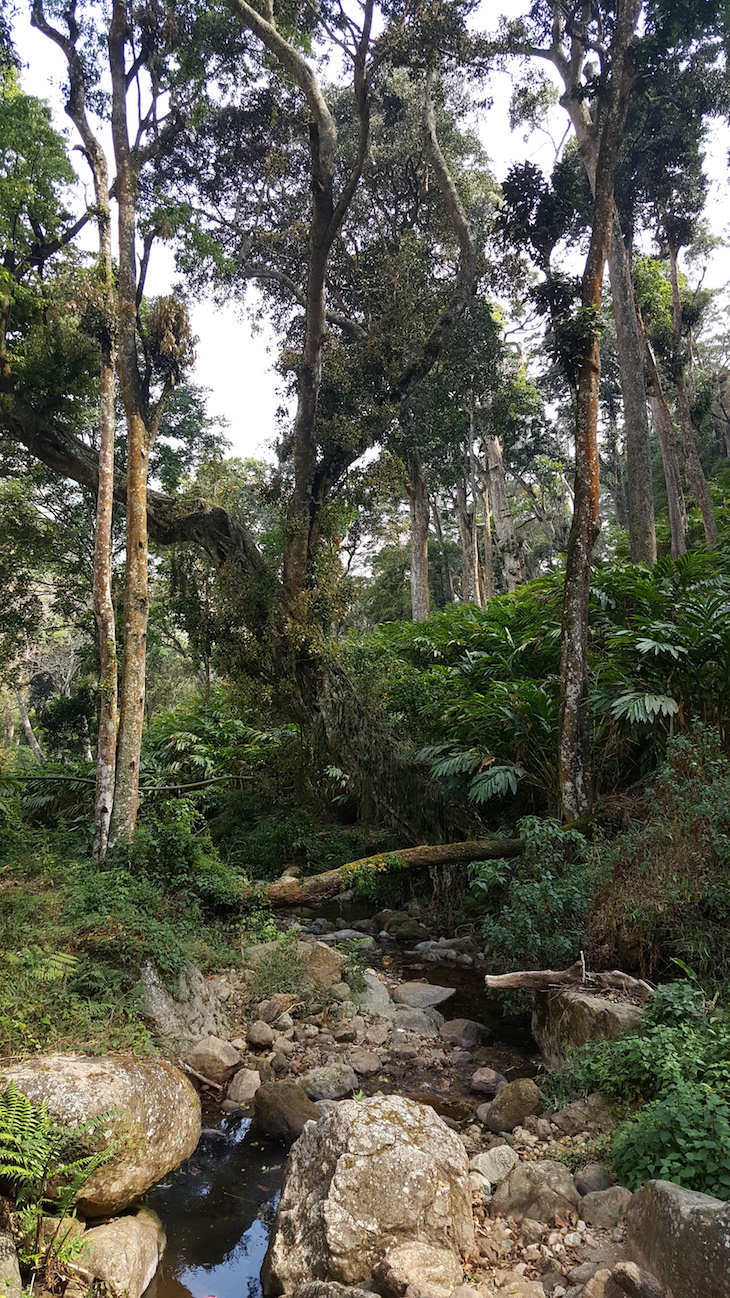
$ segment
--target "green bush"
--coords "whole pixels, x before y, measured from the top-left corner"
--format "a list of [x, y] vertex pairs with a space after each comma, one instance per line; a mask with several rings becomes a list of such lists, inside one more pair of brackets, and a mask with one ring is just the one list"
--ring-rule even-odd
[[651, 1178], [668, 1180], [688, 1189], [711, 1195], [723, 1200], [730, 1200], [730, 1103], [708, 1085], [683, 1083], [670, 1089], [663, 1098], [646, 1105], [635, 1118], [625, 1123], [615, 1136], [612, 1151], [613, 1164], [620, 1182], [634, 1190]]

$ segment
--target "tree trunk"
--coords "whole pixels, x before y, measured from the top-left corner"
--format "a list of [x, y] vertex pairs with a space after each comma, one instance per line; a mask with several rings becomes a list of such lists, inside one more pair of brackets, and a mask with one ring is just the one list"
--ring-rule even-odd
[[615, 416], [611, 414], [606, 435], [606, 441], [608, 465], [607, 478], [609, 489], [613, 498], [617, 524], [624, 529], [628, 531], [628, 515], [626, 497], [624, 488], [622, 464], [618, 446], [618, 431]]
[[429, 504], [421, 454], [417, 451], [411, 451], [407, 459], [410, 520], [410, 583], [412, 620], [425, 623], [429, 617], [429, 582], [428, 559], [429, 521]]
[[609, 260], [609, 272], [624, 411], [628, 494], [628, 524], [632, 562], [653, 565], [657, 558], [650, 436], [642, 353], [629, 257], [622, 235], [617, 214], [614, 209]]
[[319, 904], [330, 899], [367, 874], [384, 874], [391, 870], [427, 868], [444, 864], [462, 864], [477, 860], [498, 859], [517, 856], [523, 852], [521, 840], [506, 839], [502, 840], [480, 840], [431, 846], [419, 846], [395, 852], [377, 854], [309, 878], [285, 878], [261, 887], [251, 888], [244, 893], [243, 904], [265, 901], [274, 906], [286, 906]]
[[614, 176], [632, 82], [626, 71], [627, 50], [634, 33], [640, 6], [639, 0], [619, 0], [611, 50], [610, 85], [595, 174], [594, 204], [591, 239], [581, 292], [585, 340], [575, 400], [575, 450], [576, 462], [574, 511], [567, 551], [562, 624], [558, 765], [563, 813], [569, 824], [586, 820], [591, 813], [592, 795], [588, 701], [588, 605], [592, 552], [599, 530], [600, 481], [597, 436], [599, 401], [600, 357], [598, 325], [603, 275], [610, 243], [614, 211]]
[[646, 335], [640, 311], [638, 321], [645, 369], [647, 376], [654, 429], [660, 446], [668, 505], [671, 541], [671, 555], [674, 559], [687, 551], [687, 514], [673, 420], [667, 403], [653, 350]]
[[465, 480], [459, 479], [456, 484], [457, 513], [462, 554], [462, 584], [461, 596], [462, 602], [479, 604], [478, 559], [474, 512], [468, 508], [467, 487]]
[[589, 990], [622, 991], [638, 997], [642, 1002], [654, 995], [654, 989], [647, 983], [617, 970], [598, 973], [590, 972], [586, 968], [582, 958], [568, 969], [561, 971], [546, 970], [513, 972], [501, 975], [485, 975], [485, 985], [488, 990], [500, 990], [523, 989], [532, 991], [547, 990], [556, 990], [562, 987], [579, 988]]
[[483, 581], [485, 600], [494, 597], [496, 593], [496, 585], [495, 581], [493, 543], [491, 529], [491, 511], [489, 491], [485, 483], [482, 494], [484, 515], [483, 522], [483, 540], [484, 544]]
[[676, 355], [674, 381], [676, 386], [686, 474], [702, 516], [706, 542], [708, 549], [718, 548], [718, 533], [714, 505], [698, 452], [695, 434], [692, 422], [689, 398], [683, 364], [682, 309], [679, 286], [677, 261], [678, 249], [669, 244], [670, 274], [673, 304], [673, 321]]
[[444, 589], [449, 603], [455, 602], [454, 586], [448, 554], [445, 545], [439, 510], [435, 497], [431, 502], [431, 511], [439, 547], [444, 585]]
[[22, 724], [28, 745], [36, 761], [40, 764], [45, 763], [45, 757], [33, 729], [21, 690], [18, 688], [16, 691], [16, 698]]
[[489, 486], [489, 496], [493, 514], [497, 547], [502, 560], [505, 583], [508, 592], [512, 592], [526, 580], [521, 544], [517, 534], [508, 501], [504, 471], [501, 442], [498, 437], [485, 435], [483, 439], [485, 452]]

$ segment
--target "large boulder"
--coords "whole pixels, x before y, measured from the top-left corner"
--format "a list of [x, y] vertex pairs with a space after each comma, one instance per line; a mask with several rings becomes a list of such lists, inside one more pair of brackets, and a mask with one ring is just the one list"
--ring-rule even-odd
[[428, 1243], [418, 1242], [401, 1244], [389, 1250], [384, 1259], [373, 1268], [373, 1276], [381, 1294], [388, 1298], [399, 1298], [407, 1292], [417, 1294], [419, 1298], [449, 1298], [455, 1288], [461, 1285], [463, 1274], [461, 1260], [451, 1249], [434, 1247]]
[[357, 1075], [352, 1065], [344, 1063], [335, 1063], [313, 1068], [301, 1077], [300, 1084], [311, 1101], [327, 1099], [332, 1100], [340, 1099], [358, 1089]]
[[290, 1145], [300, 1137], [306, 1123], [310, 1121], [318, 1122], [320, 1118], [320, 1112], [308, 1097], [302, 1087], [293, 1082], [266, 1082], [256, 1089], [253, 1099], [257, 1124], [274, 1139], [285, 1145]]
[[86, 1141], [91, 1148], [102, 1149], [115, 1140], [120, 1145], [109, 1162], [97, 1170], [85, 1185], [78, 1200], [79, 1211], [88, 1218], [116, 1214], [191, 1155], [198, 1143], [201, 1131], [200, 1101], [196, 1091], [181, 1071], [165, 1061], [126, 1056], [93, 1057], [79, 1054], [52, 1054], [4, 1068], [0, 1074], [0, 1089], [14, 1079], [19, 1089], [36, 1103], [44, 1100], [50, 1113], [65, 1126], [77, 1126], [105, 1113], [111, 1115]]
[[550, 1224], [556, 1212], [564, 1218], [579, 1207], [580, 1199], [567, 1166], [552, 1160], [521, 1161], [497, 1189], [490, 1203], [490, 1216], [514, 1217], [518, 1221], [524, 1218]]
[[580, 1209], [580, 1218], [590, 1226], [601, 1229], [609, 1229], [617, 1225], [619, 1221], [624, 1215], [632, 1197], [631, 1191], [619, 1185], [614, 1185], [603, 1190], [589, 1192], [583, 1197]]
[[456, 994], [456, 988], [443, 987], [433, 984], [413, 981], [404, 983], [397, 987], [393, 993], [393, 1001], [397, 1004], [401, 1004], [418, 1009], [437, 1006]]
[[71, 1265], [87, 1280], [100, 1282], [109, 1298], [140, 1298], [150, 1283], [156, 1271], [165, 1247], [165, 1237], [160, 1220], [150, 1209], [142, 1209], [134, 1215], [125, 1216], [87, 1231], [83, 1234], [80, 1252]]
[[668, 1181], [653, 1180], [646, 1183], [632, 1198], [624, 1219], [627, 1232], [627, 1252], [629, 1257], [671, 1289], [673, 1298], [730, 1298], [730, 1204], [706, 1195], [684, 1189]]
[[[341, 981], [343, 972], [348, 962], [347, 956], [330, 948], [322, 942], [314, 941], [299, 941], [295, 949], [297, 957], [304, 962], [305, 970], [303, 981], [306, 987], [328, 990], [332, 985]], [[244, 965], [250, 968], [256, 968], [268, 955], [281, 950], [281, 944], [278, 940], [265, 943], [250, 945], [243, 949], [242, 958]]]
[[185, 1061], [195, 1072], [217, 1084], [224, 1084], [240, 1068], [242, 1061], [240, 1055], [230, 1042], [214, 1036], [208, 1036], [191, 1046], [185, 1053]]
[[5, 1226], [0, 1226], [0, 1279], [4, 1298], [22, 1298], [23, 1288], [14, 1238], [9, 1230]]
[[456, 1264], [475, 1247], [467, 1155], [460, 1140], [431, 1108], [394, 1095], [361, 1101], [345, 1101], [315, 1126], [307, 1127], [292, 1150], [274, 1228], [262, 1274], [265, 1294], [293, 1296], [305, 1276], [314, 1280], [331, 1280], [350, 1285], [369, 1281], [374, 1267], [402, 1244], [425, 1245], [451, 1253]]
[[551, 1068], [560, 1071], [568, 1055], [573, 1049], [599, 1038], [614, 1040], [627, 1033], [635, 1030], [641, 1023], [643, 1012], [641, 1007], [572, 989], [566, 989], [557, 993], [541, 991], [533, 993], [532, 1034], [540, 1049], [544, 1062]]
[[140, 975], [144, 1016], [155, 1034], [172, 1042], [184, 1053], [189, 1045], [209, 1035], [227, 1040], [229, 1033], [227, 1012], [220, 995], [221, 985], [219, 980], [206, 978], [194, 965], [188, 964], [177, 980], [174, 996], [168, 991], [154, 966], [146, 962], [142, 967]]
[[536, 1083], [530, 1079], [522, 1078], [509, 1083], [501, 1088], [489, 1106], [485, 1116], [487, 1126], [495, 1135], [502, 1131], [511, 1132], [529, 1116], [542, 1114], [544, 1108], [544, 1101]]
[[387, 1011], [392, 1005], [390, 993], [386, 984], [373, 970], [368, 968], [363, 971], [362, 976], [364, 987], [353, 994], [353, 1000], [357, 1006], [367, 1013], [376, 1013]]

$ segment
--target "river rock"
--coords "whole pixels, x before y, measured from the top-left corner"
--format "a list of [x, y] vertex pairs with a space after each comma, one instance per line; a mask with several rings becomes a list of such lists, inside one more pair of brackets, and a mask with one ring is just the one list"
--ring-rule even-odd
[[594, 1192], [610, 1189], [613, 1183], [610, 1173], [604, 1165], [599, 1163], [592, 1163], [581, 1169], [574, 1176], [574, 1182], [579, 1193], [584, 1196]]
[[84, 1141], [92, 1148], [101, 1149], [118, 1140], [120, 1146], [110, 1161], [96, 1171], [82, 1189], [78, 1202], [79, 1211], [86, 1217], [106, 1216], [120, 1211], [188, 1157], [197, 1145], [201, 1130], [200, 1098], [184, 1074], [168, 1062], [122, 1055], [95, 1057], [71, 1053], [42, 1055], [0, 1071], [0, 1088], [5, 1089], [11, 1079], [35, 1102], [44, 1100], [50, 1113], [63, 1125], [72, 1127], [109, 1112], [112, 1116]]
[[606, 1189], [585, 1194], [580, 1207], [580, 1217], [590, 1226], [601, 1229], [609, 1229], [615, 1226], [623, 1216], [632, 1198], [632, 1193], [624, 1187], [618, 1185], [614, 1185]]
[[335, 1063], [312, 1069], [303, 1075], [300, 1081], [300, 1085], [310, 1100], [330, 1099], [337, 1100], [349, 1094], [358, 1089], [357, 1075], [353, 1067], [344, 1063]]
[[22, 1298], [23, 1288], [14, 1238], [10, 1231], [0, 1225], [0, 1281], [4, 1298]]
[[597, 1092], [583, 1099], [570, 1103], [563, 1108], [549, 1115], [551, 1121], [564, 1135], [575, 1135], [596, 1128], [610, 1129], [613, 1124], [610, 1111], [603, 1096]]
[[220, 1084], [225, 1083], [240, 1066], [242, 1061], [239, 1053], [229, 1042], [213, 1036], [209, 1036], [190, 1047], [186, 1053], [186, 1061], [190, 1067], [207, 1079]]
[[532, 1161], [521, 1161], [497, 1189], [490, 1203], [490, 1216], [513, 1216], [517, 1220], [527, 1218], [541, 1222], [551, 1222], [556, 1211], [563, 1217], [575, 1210], [581, 1202], [567, 1166], [551, 1160]]
[[255, 1070], [245, 1068], [239, 1070], [234, 1076], [229, 1084], [227, 1092], [227, 1099], [239, 1105], [246, 1105], [252, 1101], [261, 1084], [260, 1074]]
[[285, 1145], [290, 1145], [300, 1137], [306, 1123], [310, 1121], [319, 1121], [321, 1114], [299, 1084], [287, 1081], [263, 1083], [254, 1093], [254, 1105], [257, 1124], [274, 1139]]
[[359, 1076], [368, 1077], [374, 1076], [381, 1070], [382, 1064], [380, 1057], [374, 1052], [361, 1048], [356, 1048], [350, 1052], [348, 1062]]
[[627, 1253], [630, 1259], [656, 1277], [671, 1291], [674, 1298], [730, 1298], [730, 1204], [703, 1194], [684, 1189], [671, 1182], [651, 1180], [634, 1194], [624, 1218], [627, 1232]]
[[417, 1009], [404, 1006], [393, 1006], [391, 1016], [394, 1029], [413, 1032], [427, 1038], [434, 1038], [438, 1036], [443, 1020], [438, 1011], [430, 1007], [426, 1009]]
[[353, 994], [353, 1001], [363, 1010], [367, 1013], [377, 1013], [388, 1009], [392, 1004], [388, 988], [373, 970], [368, 968], [363, 971], [362, 977], [365, 983], [365, 988]]
[[389, 1250], [384, 1259], [373, 1268], [373, 1278], [384, 1298], [399, 1298], [409, 1289], [421, 1298], [449, 1298], [455, 1288], [461, 1285], [463, 1274], [461, 1261], [451, 1249], [437, 1248], [427, 1243], [420, 1242], [401, 1244]]
[[544, 1101], [535, 1082], [526, 1078], [521, 1078], [507, 1084], [502, 1088], [491, 1103], [485, 1116], [486, 1124], [490, 1130], [496, 1134], [503, 1131], [510, 1132], [520, 1125], [528, 1115], [541, 1114], [544, 1109]]
[[159, 1036], [173, 1042], [184, 1053], [189, 1045], [207, 1036], [214, 1036], [227, 1039], [229, 1033], [227, 1012], [219, 994], [223, 986], [217, 980], [207, 979], [193, 964], [188, 964], [178, 978], [174, 996], [168, 991], [154, 966], [147, 961], [140, 970], [140, 979], [144, 1017], [153, 1031]]
[[437, 1006], [456, 994], [456, 989], [438, 986], [434, 984], [415, 982], [402, 983], [393, 991], [393, 1002], [418, 1009]]
[[350, 1284], [369, 1283], [373, 1267], [401, 1244], [425, 1244], [450, 1251], [458, 1262], [475, 1248], [467, 1158], [462, 1143], [432, 1109], [395, 1095], [360, 1101], [346, 1101], [314, 1127], [307, 1127], [291, 1152], [275, 1224], [262, 1275], [265, 1294], [293, 1295], [306, 1276]]
[[519, 1156], [509, 1145], [502, 1145], [478, 1154], [472, 1158], [469, 1165], [470, 1169], [480, 1173], [494, 1186], [500, 1184], [519, 1163]]
[[429, 938], [429, 930], [422, 924], [416, 920], [410, 917], [403, 923], [398, 925], [395, 929], [391, 928], [388, 932], [393, 932], [397, 941], [401, 943], [415, 943]]
[[533, 994], [532, 1033], [540, 1049], [544, 1061], [551, 1069], [561, 1070], [569, 1053], [575, 1048], [601, 1037], [613, 1040], [636, 1029], [642, 1021], [643, 1008], [624, 1002], [615, 1002], [607, 998], [572, 989], [557, 992], [537, 992]]
[[[306, 969], [304, 980], [305, 986], [328, 990], [334, 984], [341, 981], [343, 971], [347, 963], [347, 956], [318, 941], [299, 941], [296, 947], [296, 954], [304, 963]], [[281, 949], [281, 943], [276, 941], [247, 946], [243, 949], [242, 958], [244, 965], [253, 969], [268, 955]]]
[[500, 1073], [488, 1067], [476, 1069], [470, 1080], [470, 1086], [473, 1091], [491, 1096], [495, 1096], [502, 1088], [508, 1084], [507, 1079]]
[[631, 1261], [618, 1263], [611, 1273], [612, 1281], [622, 1293], [627, 1295], [631, 1298], [665, 1298], [666, 1291], [664, 1285], [656, 1278]]
[[319, 1280], [310, 1282], [298, 1292], [297, 1298], [373, 1298], [372, 1291], [353, 1286], [343, 1285], [334, 1281], [323, 1281]]
[[260, 1018], [249, 1025], [246, 1032], [246, 1039], [248, 1044], [255, 1050], [269, 1050], [273, 1044], [275, 1035], [274, 1030], [269, 1023]]
[[139, 1298], [150, 1283], [156, 1271], [165, 1246], [165, 1237], [160, 1220], [152, 1210], [143, 1208], [133, 1216], [125, 1216], [86, 1231], [82, 1238], [81, 1249], [72, 1266], [90, 1281], [97, 1280], [102, 1284], [110, 1298]]
[[480, 1043], [483, 1034], [488, 1033], [486, 1026], [474, 1021], [460, 1018], [443, 1022], [439, 1034], [444, 1041], [468, 1050], [476, 1046]]

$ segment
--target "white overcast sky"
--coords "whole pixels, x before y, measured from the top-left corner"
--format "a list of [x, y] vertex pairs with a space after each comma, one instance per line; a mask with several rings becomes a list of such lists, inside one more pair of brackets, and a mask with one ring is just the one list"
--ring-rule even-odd
[[[275, 435], [275, 411], [280, 402], [273, 370], [274, 344], [266, 331], [255, 333], [238, 308], [221, 307], [204, 300], [189, 303], [194, 330], [199, 338], [194, 380], [211, 390], [209, 408], [212, 414], [228, 419], [228, 434], [234, 454], [264, 456]], [[512, 85], [508, 74], [500, 73], [490, 81], [491, 107], [482, 113], [480, 129], [496, 180], [502, 180], [512, 162], [530, 157], [548, 168], [552, 165], [553, 150], [543, 134], [525, 144], [521, 130], [511, 134], [506, 113]], [[76, 143], [63, 109], [63, 87], [65, 80], [65, 61], [54, 45], [31, 28], [27, 17], [19, 14], [15, 26], [18, 48], [24, 67], [22, 78], [25, 91], [48, 100], [54, 110], [58, 127], [67, 132], [71, 145]], [[708, 214], [714, 233], [730, 242], [727, 172], [730, 137], [726, 126], [714, 128], [707, 161], [711, 182]], [[156, 246], [146, 286], [149, 294], [167, 292], [175, 276], [172, 254], [163, 246]], [[485, 30], [495, 29], [497, 14], [519, 15], [525, 8], [525, 0], [483, 1], [480, 17]], [[730, 260], [724, 249], [715, 255], [706, 280], [707, 285], [724, 286], [730, 278]], [[558, 109], [556, 139], [562, 135], [564, 114]]]

